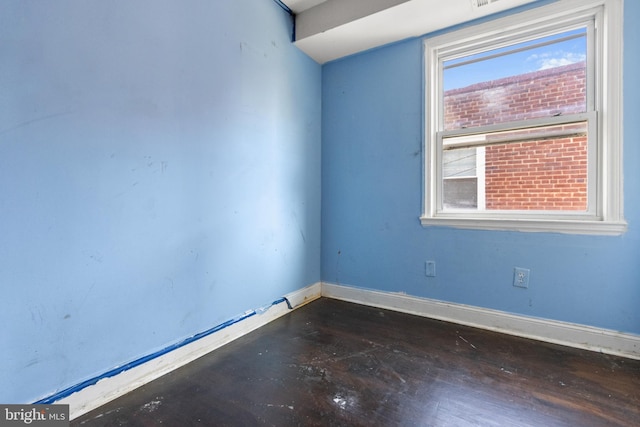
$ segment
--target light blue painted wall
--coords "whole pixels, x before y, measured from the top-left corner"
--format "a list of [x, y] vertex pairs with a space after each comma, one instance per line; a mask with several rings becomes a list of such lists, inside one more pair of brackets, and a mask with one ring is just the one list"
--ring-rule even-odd
[[292, 24], [289, 16], [271, 0], [146, 0], [107, 2], [100, 0], [6, 0], [0, 4], [0, 403], [32, 402], [214, 326], [320, 279], [320, 152], [321, 67], [290, 44]]
[[[417, 296], [640, 334], [640, 167], [640, 82], [640, 32], [636, 24], [640, 17], [640, 2], [627, 0], [625, 6], [624, 57], [624, 167], [625, 214], [630, 228], [625, 235], [613, 237], [465, 230], [441, 227], [422, 227], [419, 222], [422, 200], [422, 41], [417, 39], [406, 41], [326, 64], [323, 68], [322, 223], [322, 279], [328, 282]], [[512, 283], [514, 265], [531, 269], [530, 289], [513, 288]], [[425, 277], [425, 260], [436, 260], [436, 278]]]

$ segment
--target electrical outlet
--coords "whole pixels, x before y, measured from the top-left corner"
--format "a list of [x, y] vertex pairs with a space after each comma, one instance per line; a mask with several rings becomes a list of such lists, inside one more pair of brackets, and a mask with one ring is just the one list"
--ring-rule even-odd
[[435, 277], [436, 275], [436, 265], [435, 261], [426, 261], [425, 266], [425, 275], [428, 277]]
[[513, 286], [524, 288], [528, 288], [530, 276], [530, 270], [525, 268], [515, 267], [514, 270]]

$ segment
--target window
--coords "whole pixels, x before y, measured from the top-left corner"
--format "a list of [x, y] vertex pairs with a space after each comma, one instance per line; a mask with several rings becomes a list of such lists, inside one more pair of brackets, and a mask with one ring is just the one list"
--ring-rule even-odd
[[621, 234], [627, 229], [622, 214], [622, 0], [562, 0], [556, 3], [425, 40], [425, 190], [422, 225], [444, 225], [470, 228], [560, 232], [590, 234]]

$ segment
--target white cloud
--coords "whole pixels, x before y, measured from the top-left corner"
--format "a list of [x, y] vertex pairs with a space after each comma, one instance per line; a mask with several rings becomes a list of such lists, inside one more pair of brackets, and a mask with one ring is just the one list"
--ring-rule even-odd
[[586, 60], [586, 54], [560, 51], [558, 52], [539, 54], [534, 54], [528, 57], [527, 61], [535, 62], [537, 71], [561, 66], [568, 65]]

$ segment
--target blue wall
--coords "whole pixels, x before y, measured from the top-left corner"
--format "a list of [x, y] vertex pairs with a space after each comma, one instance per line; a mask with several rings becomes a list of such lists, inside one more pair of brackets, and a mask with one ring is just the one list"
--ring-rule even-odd
[[[630, 229], [625, 235], [613, 237], [465, 230], [442, 227], [422, 227], [419, 222], [422, 206], [422, 127], [423, 123], [422, 40], [413, 39], [326, 64], [323, 68], [322, 121], [322, 279], [327, 282], [392, 292], [405, 292], [411, 295], [640, 334], [640, 167], [640, 82], [640, 32], [636, 23], [640, 18], [640, 2], [625, 1], [624, 109], [624, 180], [625, 214]], [[513, 288], [513, 266], [531, 268], [530, 289]], [[425, 276], [425, 260], [435, 260], [437, 276], [432, 279]]]
[[320, 151], [321, 67], [291, 45], [292, 19], [273, 1], [146, 0], [107, 2], [100, 0], [0, 1], [0, 306], [0, 403], [31, 402], [212, 327], [320, 279]]
[[[422, 41], [411, 40], [319, 66], [290, 44], [291, 20], [273, 1], [138, 0], [134, 2], [9, 0], [0, 3], [0, 341], [0, 403], [32, 402], [197, 333], [318, 280], [444, 300], [640, 334], [640, 232], [636, 225], [640, 219], [640, 94], [640, 28], [632, 24], [640, 18], [640, 3], [627, 0], [625, 8], [625, 211], [630, 231], [617, 237], [478, 231], [420, 226], [422, 166]], [[511, 287], [513, 266], [532, 269], [530, 289]], [[425, 278], [424, 261], [437, 261], [437, 278]]]

